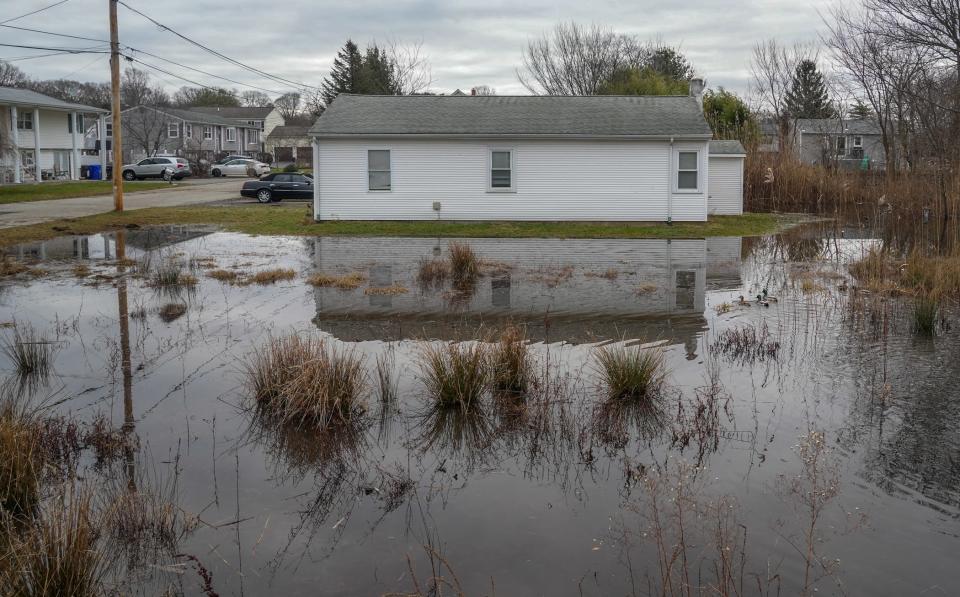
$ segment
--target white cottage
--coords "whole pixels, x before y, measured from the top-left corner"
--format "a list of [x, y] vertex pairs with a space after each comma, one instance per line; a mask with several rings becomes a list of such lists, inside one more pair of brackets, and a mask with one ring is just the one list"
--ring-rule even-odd
[[[709, 176], [717, 162], [711, 154], [711, 131], [703, 115], [699, 96], [369, 96], [340, 94], [311, 128], [315, 179], [314, 208], [316, 220], [472, 220], [705, 221], [710, 213], [740, 213], [742, 209], [742, 146], [739, 154], [730, 153], [722, 168], [741, 166], [740, 178]], [[722, 197], [722, 205], [711, 205], [711, 196]]]
[[80, 179], [81, 153], [85, 148], [86, 123], [97, 123], [95, 128], [104, 129], [107, 110], [67, 102], [25, 89], [0, 87], [0, 182], [40, 181], [54, 179]]

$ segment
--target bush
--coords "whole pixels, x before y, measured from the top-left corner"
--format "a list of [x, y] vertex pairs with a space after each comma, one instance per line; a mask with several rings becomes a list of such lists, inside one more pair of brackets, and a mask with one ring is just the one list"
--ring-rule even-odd
[[292, 173], [298, 172], [299, 170], [298, 166], [296, 164], [290, 163], [292, 164], [289, 164], [283, 168], [283, 172]]

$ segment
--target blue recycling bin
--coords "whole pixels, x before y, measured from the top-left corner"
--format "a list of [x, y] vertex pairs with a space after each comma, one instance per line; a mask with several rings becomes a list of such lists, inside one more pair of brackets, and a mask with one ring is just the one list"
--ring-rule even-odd
[[88, 178], [92, 180], [101, 180], [101, 164], [93, 164], [89, 166], [88, 173]]

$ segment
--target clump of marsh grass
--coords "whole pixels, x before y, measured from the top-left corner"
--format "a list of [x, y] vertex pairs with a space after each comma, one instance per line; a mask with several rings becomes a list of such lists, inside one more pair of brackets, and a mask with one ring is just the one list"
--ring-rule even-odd
[[480, 272], [480, 262], [472, 248], [467, 244], [453, 241], [449, 243], [448, 248], [449, 271], [456, 286], [468, 286], [474, 283]]
[[528, 350], [526, 337], [523, 329], [514, 325], [508, 325], [504, 330], [499, 339], [490, 349], [488, 355], [489, 378], [490, 384], [494, 391], [502, 393], [521, 394], [527, 392], [531, 385], [532, 369], [532, 360]]
[[316, 338], [291, 335], [271, 339], [265, 347], [254, 354], [245, 365], [247, 385], [261, 413], [277, 422], [297, 428], [324, 428], [350, 425], [364, 412], [363, 395], [366, 385], [366, 379], [362, 357], [351, 351], [339, 350]]
[[395, 400], [397, 393], [397, 380], [394, 372], [395, 366], [395, 353], [392, 344], [389, 349], [376, 357], [376, 372], [377, 388], [381, 403], [386, 404], [392, 404]]
[[765, 322], [758, 326], [746, 325], [731, 329], [724, 330], [710, 347], [710, 351], [715, 354], [722, 354], [733, 361], [745, 364], [770, 360], [775, 362], [778, 357], [781, 346], [780, 342], [771, 335], [769, 328]]
[[42, 447], [42, 435], [39, 428], [28, 418], [15, 415], [9, 407], [0, 416], [0, 507], [7, 513], [19, 518], [33, 513], [40, 500], [40, 482], [45, 463]]
[[98, 545], [100, 522], [92, 507], [91, 490], [71, 486], [45, 506], [25, 529], [18, 528], [13, 520], [6, 518], [1, 524], [6, 528], [0, 530], [9, 540], [2, 550], [4, 555], [0, 560], [0, 582], [5, 594], [23, 596], [53, 596], [92, 597], [103, 594], [102, 580], [111, 563], [110, 557]]
[[421, 286], [434, 288], [442, 286], [450, 274], [450, 267], [447, 262], [440, 259], [425, 259], [420, 261], [417, 277], [418, 282]]
[[207, 272], [207, 277], [226, 283], [232, 283], [236, 281], [239, 275], [236, 271], [223, 269], [213, 269]]
[[939, 308], [939, 302], [936, 296], [931, 293], [923, 293], [914, 300], [913, 307], [913, 326], [916, 333], [929, 336], [935, 333]]
[[478, 406], [488, 382], [487, 351], [481, 343], [467, 344], [450, 343], [441, 345], [427, 344], [421, 348], [420, 359], [421, 379], [435, 403], [440, 406], [455, 406], [465, 410]]
[[42, 336], [31, 324], [14, 324], [12, 337], [4, 337], [0, 344], [0, 351], [9, 359], [17, 373], [22, 376], [46, 376], [50, 372], [54, 355], [56, 351], [56, 344]]
[[642, 348], [638, 346], [628, 346], [622, 343], [599, 347], [596, 352], [597, 371], [608, 400], [623, 401], [649, 401], [655, 399], [660, 393], [666, 377], [663, 352], [658, 348]]
[[370, 287], [364, 290], [364, 294], [370, 296], [394, 296], [408, 293], [409, 289], [399, 284], [394, 284], [390, 286], [378, 287]]
[[80, 263], [73, 266], [72, 272], [74, 276], [80, 278], [84, 278], [88, 276], [91, 272], [90, 267], [86, 264]]
[[251, 275], [244, 281], [247, 284], [270, 285], [278, 282], [291, 280], [296, 277], [296, 273], [293, 269], [287, 268], [273, 268], [275, 269], [262, 270]]
[[366, 281], [366, 277], [359, 272], [353, 272], [349, 274], [339, 276], [321, 273], [317, 273], [308, 278], [307, 283], [316, 287], [330, 287], [342, 290], [354, 290], [360, 287]]
[[185, 272], [180, 262], [172, 257], [161, 261], [153, 270], [150, 281], [150, 285], [159, 288], [193, 286], [197, 284], [197, 278], [193, 275]]

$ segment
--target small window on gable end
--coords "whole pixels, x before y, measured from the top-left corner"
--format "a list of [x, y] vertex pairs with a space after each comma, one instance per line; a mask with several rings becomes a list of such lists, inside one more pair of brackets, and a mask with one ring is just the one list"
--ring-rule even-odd
[[491, 150], [490, 157], [490, 190], [507, 191], [514, 189], [512, 151], [510, 150]]
[[373, 191], [390, 191], [392, 186], [391, 181], [391, 155], [390, 150], [368, 150], [368, 190]]
[[699, 153], [696, 151], [679, 151], [677, 161], [677, 190], [682, 191], [695, 191], [699, 189]]

